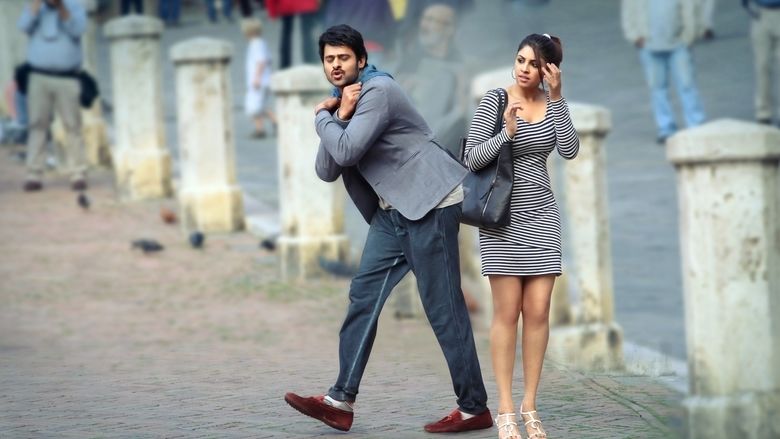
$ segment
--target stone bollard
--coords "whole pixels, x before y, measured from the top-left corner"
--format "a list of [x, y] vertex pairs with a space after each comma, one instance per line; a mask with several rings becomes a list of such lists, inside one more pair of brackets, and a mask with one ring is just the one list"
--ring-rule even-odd
[[160, 39], [163, 26], [159, 19], [144, 16], [131, 15], [112, 20], [106, 24], [105, 33], [110, 42], [111, 65], [114, 101], [114, 122], [115, 134], [114, 165], [120, 197], [131, 200], [164, 197], [171, 194], [171, 157], [165, 145], [162, 97], [162, 81]]
[[329, 183], [321, 181], [314, 170], [319, 141], [314, 125], [314, 107], [330, 93], [331, 87], [324, 77], [321, 68], [309, 65], [302, 65], [275, 73], [272, 78], [272, 88], [276, 97], [276, 109], [279, 122], [278, 136], [279, 189], [281, 233], [276, 245], [279, 250], [281, 275], [284, 279], [312, 277], [322, 272], [319, 262], [320, 258], [332, 261], [344, 262], [348, 259], [349, 243], [344, 231], [344, 207], [346, 192], [341, 181]]
[[181, 185], [178, 195], [185, 229], [207, 232], [224, 232], [242, 229], [244, 225], [244, 214], [242, 193], [237, 183], [235, 167], [235, 147], [233, 133], [232, 106], [232, 94], [229, 75], [229, 63], [232, 56], [232, 46], [228, 42], [210, 38], [195, 38], [173, 45], [170, 51], [176, 70], [177, 115], [181, 170]]
[[603, 108], [584, 104], [570, 104], [570, 113], [580, 141], [580, 149], [576, 159], [565, 162], [564, 173], [566, 205], [566, 215], [570, 230], [570, 240], [565, 245], [572, 249], [576, 267], [576, 282], [580, 293], [578, 312], [574, 324], [555, 328], [551, 330], [548, 357], [580, 369], [591, 370], [605, 370], [623, 368], [622, 330], [614, 320], [614, 306], [611, 257], [606, 184], [606, 160], [603, 140], [611, 126], [609, 111]]
[[0, 98], [0, 115], [7, 116], [11, 114], [5, 94], [5, 87], [9, 82], [13, 80], [14, 72], [14, 68], [25, 61], [25, 50], [27, 38], [23, 32], [18, 29], [17, 22], [25, 6], [31, 3], [26, 0], [0, 0]]
[[690, 393], [685, 401], [688, 413], [688, 437], [693, 439], [746, 438], [780, 438], [780, 248], [780, 129], [729, 119], [715, 121], [677, 134], [668, 140], [667, 159], [676, 166], [679, 201], [681, 250], [690, 379]]

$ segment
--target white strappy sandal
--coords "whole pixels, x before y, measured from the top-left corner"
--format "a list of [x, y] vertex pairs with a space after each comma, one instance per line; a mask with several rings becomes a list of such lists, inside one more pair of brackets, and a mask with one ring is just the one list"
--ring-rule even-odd
[[[539, 418], [536, 410], [524, 412], [521, 405], [520, 411], [521, 417], [525, 422], [526, 430], [528, 430], [529, 423], [532, 429], [537, 430], [533, 433], [528, 435], [528, 439], [543, 439], [548, 437], [545, 431], [542, 426], [541, 420]], [[531, 418], [526, 421], [524, 416]], [[535, 417], [534, 414], [537, 414]]]
[[499, 439], [523, 439], [518, 427], [516, 420], [516, 413], [507, 413], [505, 414], [500, 414], [494, 419], [498, 430], [498, 435]]

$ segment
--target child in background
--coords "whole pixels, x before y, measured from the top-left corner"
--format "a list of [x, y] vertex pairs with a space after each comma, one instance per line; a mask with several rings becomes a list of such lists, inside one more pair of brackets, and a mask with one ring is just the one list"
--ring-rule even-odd
[[272, 111], [267, 108], [271, 73], [271, 55], [265, 40], [261, 37], [262, 31], [262, 24], [258, 18], [243, 19], [241, 25], [242, 31], [248, 41], [246, 60], [247, 90], [245, 100], [245, 112], [254, 119], [255, 128], [252, 137], [261, 138], [266, 136], [265, 123], [266, 115], [275, 126], [276, 118]]

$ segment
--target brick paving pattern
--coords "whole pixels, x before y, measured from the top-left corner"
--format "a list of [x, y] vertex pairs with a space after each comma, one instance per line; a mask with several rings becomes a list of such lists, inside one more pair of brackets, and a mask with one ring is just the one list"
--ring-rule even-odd
[[[46, 178], [44, 192], [27, 194], [20, 190], [24, 172], [3, 147], [0, 151], [0, 376], [0, 438], [304, 438], [311, 437], [408, 438], [436, 437], [422, 431], [422, 425], [448, 413], [456, 405], [442, 354], [426, 321], [395, 320], [389, 312], [384, 315], [358, 402], [354, 428], [346, 435], [298, 414], [281, 400], [287, 390], [306, 394], [326, 392], [337, 371], [337, 336], [346, 303], [347, 280], [330, 278], [301, 283], [285, 283], [278, 280], [275, 255], [259, 248], [254, 237], [246, 233], [208, 236], [204, 250], [190, 249], [183, 231], [160, 220], [159, 207], [175, 208], [174, 200], [134, 203], [117, 202], [110, 173], [93, 173], [90, 211], [81, 211], [63, 176]], [[547, 362], [538, 404], [551, 438], [669, 438], [681, 429], [681, 396], [650, 378], [617, 374], [583, 374]], [[476, 336], [484, 376], [493, 402], [494, 396], [487, 330], [477, 329]], [[146, 255], [130, 248], [131, 240], [151, 237], [166, 246], [161, 253]], [[461, 438], [493, 438], [496, 430], [458, 434]]]

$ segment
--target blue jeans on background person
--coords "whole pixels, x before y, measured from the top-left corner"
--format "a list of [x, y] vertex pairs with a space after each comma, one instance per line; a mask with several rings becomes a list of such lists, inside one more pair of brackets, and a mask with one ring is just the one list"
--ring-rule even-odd
[[334, 399], [342, 401], [355, 401], [376, 334], [379, 315], [390, 293], [399, 281], [412, 269], [416, 277], [421, 300], [426, 314], [443, 352], [448, 366], [460, 410], [477, 415], [486, 410], [487, 395], [483, 383], [469, 316], [460, 285], [458, 236], [461, 203], [433, 210], [417, 221], [408, 220], [396, 210], [377, 209], [370, 225], [358, 272], [351, 282], [347, 315], [340, 331], [339, 352], [340, 371], [336, 383], [327, 393]]
[[[216, 8], [215, 0], [205, 0], [206, 5], [207, 9], [207, 13], [210, 21], [215, 23], [218, 19], [218, 14]], [[221, 0], [222, 6], [222, 10], [224, 17], [228, 19], [232, 19], [232, 6], [233, 0]]]
[[136, 14], [143, 14], [143, 0], [121, 0], [121, 15], [126, 15], [130, 13], [131, 5]]
[[[301, 37], [300, 39], [302, 46], [303, 63], [310, 64], [320, 64], [317, 45], [316, 46], [317, 37], [312, 34], [313, 29], [317, 24], [320, 17], [318, 12], [312, 12], [303, 14], [284, 16], [282, 18], [282, 25], [280, 43], [280, 70], [292, 66], [293, 47], [292, 46], [293, 38], [294, 20], [296, 16], [300, 18], [300, 25], [299, 29]], [[372, 63], [376, 64], [376, 60], [372, 59]]]
[[695, 75], [693, 63], [690, 52], [686, 46], [682, 45], [671, 51], [652, 51], [644, 48], [639, 50], [639, 55], [651, 93], [652, 105], [657, 126], [659, 139], [665, 139], [674, 133], [677, 128], [669, 94], [669, 86], [670, 78], [674, 82], [681, 105], [686, 126], [691, 127], [699, 125], [705, 121], [706, 117], [695, 82]]
[[181, 0], [160, 0], [159, 5], [159, 15], [162, 20], [167, 24], [178, 24], [180, 15], [181, 4]]

